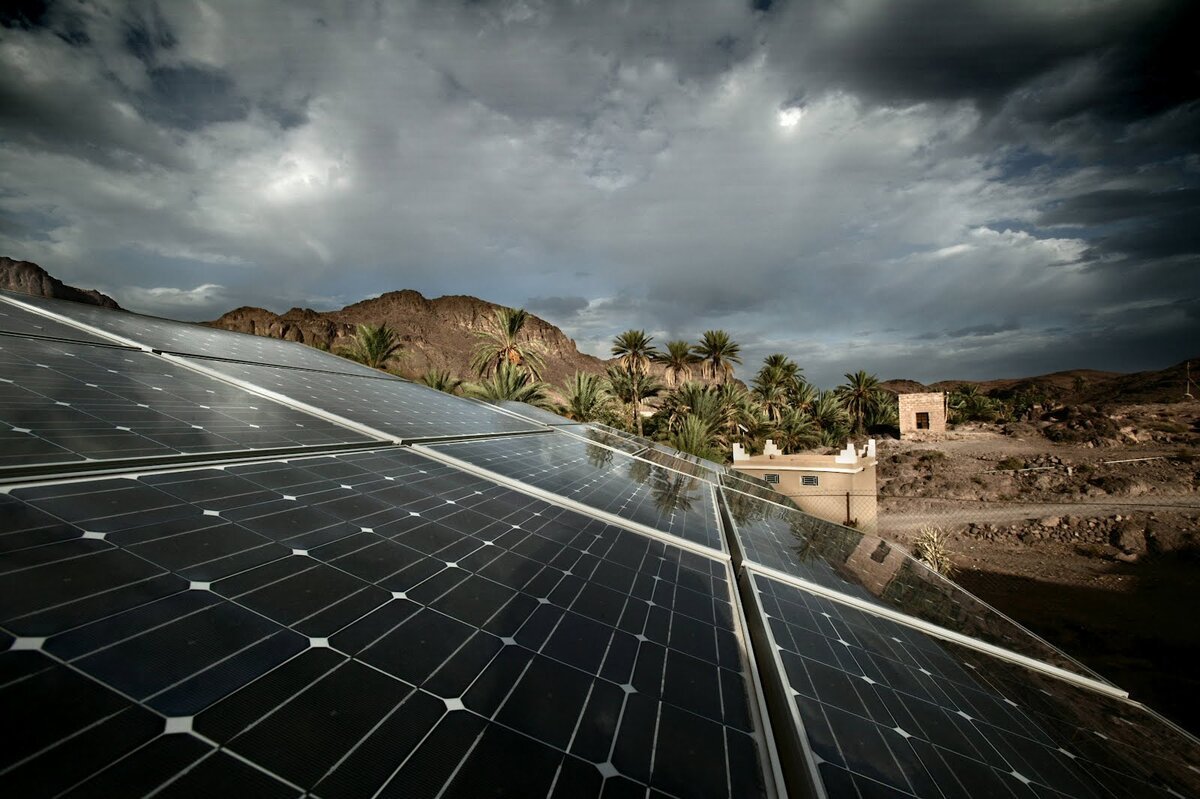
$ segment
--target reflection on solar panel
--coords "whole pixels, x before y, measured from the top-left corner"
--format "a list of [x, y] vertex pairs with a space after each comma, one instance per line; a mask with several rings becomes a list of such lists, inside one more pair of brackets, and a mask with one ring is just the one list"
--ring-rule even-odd
[[1032, 634], [956, 585], [912, 558], [904, 550], [877, 537], [723, 489], [723, 500], [731, 518], [738, 548], [744, 561], [799, 578], [817, 587], [839, 592], [851, 599], [870, 603], [1006, 649], [1093, 679], [1100, 679], [1096, 674]]
[[0, 332], [18, 335], [65, 339], [93, 343], [114, 344], [111, 341], [88, 333], [80, 329], [10, 303], [4, 302], [0, 292]]
[[492, 403], [498, 407], [531, 421], [549, 425], [576, 425], [580, 423], [546, 410], [531, 405], [527, 403], [506, 400]]
[[270, 364], [389, 379], [385, 373], [304, 345], [273, 338], [245, 334], [79, 303], [5, 292], [2, 296], [98, 329], [110, 334], [159, 351]]
[[753, 591], [763, 614], [783, 694], [793, 716], [793, 733], [811, 755], [807, 764], [794, 752], [793, 771], [810, 770], [829, 796], [1067, 796], [1072, 797], [1197, 795], [1200, 790], [1200, 763], [1196, 741], [1136, 704], [1061, 681], [759, 575], [751, 575]]
[[[803, 514], [758, 479], [603, 425], [578, 425], [522, 407], [509, 412], [395, 379], [297, 345], [66, 303], [22, 298], [131, 342], [99, 347], [88, 332], [24, 311], [0, 296], [0, 660], [0, 703], [16, 732], [0, 754], [0, 782], [11, 796], [219, 795], [344, 797], [641, 796], [1013, 797], [1200, 796], [1200, 744], [1060, 652], [884, 541]], [[375, 434], [426, 445], [415, 449], [374, 441]], [[154, 354], [144, 347], [207, 357]], [[109, 477], [87, 476], [100, 463]]]
[[0, 586], [7, 651], [0, 653], [0, 700], [11, 718], [28, 720], [0, 756], [5, 788], [13, 795], [205, 794], [235, 786], [239, 795], [397, 796], [591, 796], [657, 792], [667, 795], [767, 796], [770, 781], [736, 620], [728, 564], [608, 525], [401, 450], [16, 489], [0, 508], [23, 529], [0, 538]]
[[19, 337], [2, 337], [0, 345], [0, 471], [41, 464], [295, 447], [327, 446], [344, 443], [367, 442], [369, 438], [140, 351]]
[[613, 435], [610, 431], [602, 426], [588, 424], [559, 428], [562, 432], [567, 433], [594, 443], [630, 454], [637, 454], [645, 451], [645, 447], [625, 437]]
[[545, 435], [478, 440], [431, 446], [431, 450], [495, 474], [506, 477], [658, 531], [716, 550], [724, 548], [714, 509], [712, 488], [709, 484], [563, 433]]
[[473, 435], [545, 431], [544, 426], [512, 417], [484, 403], [476, 403], [407, 381], [397, 380], [381, 380], [223, 361], [189, 361], [227, 377], [241, 380], [354, 422], [405, 440]]

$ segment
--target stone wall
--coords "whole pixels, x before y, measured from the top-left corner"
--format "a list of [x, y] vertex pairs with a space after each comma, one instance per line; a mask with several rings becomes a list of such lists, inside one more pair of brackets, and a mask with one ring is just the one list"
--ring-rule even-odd
[[[944, 435], [946, 431], [946, 402], [944, 392], [935, 393], [898, 394], [899, 427], [902, 439], [918, 439], [926, 437]], [[917, 429], [917, 413], [929, 413], [929, 429]]]

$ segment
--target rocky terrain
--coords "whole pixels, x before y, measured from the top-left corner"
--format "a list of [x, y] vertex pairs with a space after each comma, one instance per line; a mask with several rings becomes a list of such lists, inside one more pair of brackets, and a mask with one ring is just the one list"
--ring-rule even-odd
[[116, 309], [121, 309], [114, 299], [98, 291], [81, 289], [67, 285], [52, 276], [39, 266], [31, 262], [18, 260], [0, 256], [0, 290], [5, 290], [52, 298], [81, 302]]
[[[1200, 401], [1072, 406], [1069, 413], [1048, 412], [1036, 422], [960, 425], [936, 442], [884, 441], [879, 445], [879, 533], [908, 546], [923, 527], [936, 526], [946, 531], [958, 582], [1037, 633], [1193, 731], [1200, 730], [1200, 628], [1193, 615], [1200, 582]], [[1123, 380], [1133, 396], [1180, 394], [1177, 369]]]
[[[487, 329], [494, 319], [497, 305], [470, 296], [450, 296], [428, 299], [415, 290], [391, 292], [353, 304], [339, 310], [326, 312], [296, 308], [279, 315], [262, 308], [244, 307], [228, 312], [208, 325], [239, 332], [275, 337], [336, 351], [346, 344], [358, 324], [387, 325], [399, 332], [405, 352], [398, 365], [398, 371], [409, 376], [418, 376], [431, 368], [448, 370], [462, 377], [473, 376], [469, 361], [478, 340], [474, 333]], [[574, 342], [555, 326], [531, 314], [525, 328], [525, 337], [542, 351], [547, 365], [542, 379], [557, 385], [576, 371], [603, 372], [606, 364], [600, 359], [579, 352]]]

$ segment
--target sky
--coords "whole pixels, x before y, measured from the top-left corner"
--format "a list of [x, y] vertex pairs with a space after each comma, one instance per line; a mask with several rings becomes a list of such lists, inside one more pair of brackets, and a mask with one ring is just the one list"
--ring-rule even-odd
[[211, 319], [237, 306], [334, 308], [391, 290], [470, 295], [529, 310], [559, 326], [586, 352], [607, 357], [613, 335], [644, 328], [658, 344], [723, 328], [742, 345], [745, 378], [769, 352], [786, 352], [816, 385], [835, 386], [849, 370], [924, 381], [1021, 376], [1077, 367], [1127, 371], [1161, 368], [1200, 354], [1200, 62], [1192, 41], [1200, 25], [1200, 4], [1186, 0], [832, 0], [821, 2], [771, 0], [299, 2], [295, 0], [129, 2], [10, 0], [0, 5], [0, 255], [36, 262], [67, 283], [106, 291], [129, 309], [187, 320]]

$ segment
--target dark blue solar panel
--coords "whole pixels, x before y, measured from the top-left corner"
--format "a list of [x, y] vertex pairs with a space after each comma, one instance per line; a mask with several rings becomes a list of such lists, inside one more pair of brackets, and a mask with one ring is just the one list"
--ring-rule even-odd
[[536, 407], [527, 403], [505, 400], [492, 403], [497, 406], [531, 421], [549, 425], [577, 425], [581, 423], [547, 410]]
[[63, 323], [41, 314], [4, 301], [5, 294], [0, 293], [0, 333], [71, 340], [92, 343], [100, 343], [112, 345], [111, 341], [86, 332], [74, 326]]
[[514, 417], [484, 403], [474, 402], [407, 381], [375, 379], [223, 361], [204, 361], [201, 365], [228, 377], [243, 381], [404, 440], [461, 436], [546, 431], [546, 426]]
[[1097, 674], [1026, 630], [951, 581], [915, 560], [903, 549], [878, 538], [815, 517], [722, 489], [740, 554], [744, 561], [779, 571], [841, 593], [1025, 655], [1093, 679], [1101, 679]]
[[386, 373], [304, 345], [270, 337], [249, 335], [215, 328], [78, 303], [6, 292], [4, 296], [153, 349], [168, 352], [301, 368], [387, 379]]
[[546, 435], [500, 438], [435, 445], [437, 451], [475, 466], [680, 538], [718, 550], [725, 548], [713, 504], [712, 486], [706, 482], [561, 432]]
[[27, 466], [107, 460], [298, 447], [310, 447], [372, 441], [366, 436], [293, 409], [144, 352], [22, 337], [0, 337], [0, 469], [19, 471]]
[[341, 796], [762, 796], [768, 778], [727, 564], [553, 505], [403, 450], [392, 450], [22, 488], [0, 498], [0, 704], [23, 732], [0, 756], [5, 788], [14, 795], [235, 794]]
[[751, 575], [752, 589], [764, 615], [767, 640], [774, 651], [780, 686], [803, 744], [812, 752], [815, 776], [793, 761], [790, 786], [794, 792], [812, 775], [829, 796], [1008, 797], [1200, 796], [1200, 747], [1194, 739], [1134, 703], [1104, 695], [949, 642], [760, 575]]

